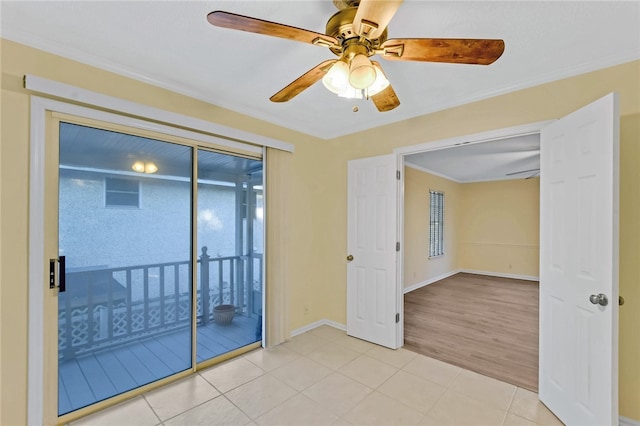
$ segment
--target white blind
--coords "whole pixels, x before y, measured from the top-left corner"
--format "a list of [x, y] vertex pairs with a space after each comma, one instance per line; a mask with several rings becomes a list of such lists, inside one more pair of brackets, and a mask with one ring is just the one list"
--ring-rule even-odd
[[265, 332], [267, 348], [277, 345], [290, 338], [289, 321], [289, 288], [290, 272], [288, 260], [289, 256], [289, 240], [292, 229], [289, 218], [290, 204], [290, 190], [292, 153], [272, 148], [267, 148], [265, 157], [266, 165], [265, 187], [266, 259], [266, 280], [265, 285], [266, 302]]
[[435, 257], [444, 255], [444, 193], [439, 191], [429, 190], [430, 201], [429, 240], [429, 257]]

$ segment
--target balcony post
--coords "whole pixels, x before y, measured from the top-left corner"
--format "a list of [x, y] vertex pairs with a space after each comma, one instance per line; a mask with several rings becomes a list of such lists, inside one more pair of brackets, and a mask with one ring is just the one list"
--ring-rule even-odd
[[202, 248], [202, 253], [200, 257], [200, 287], [202, 307], [202, 313], [201, 324], [204, 325], [209, 322], [209, 274], [210, 258], [207, 252], [208, 248], [204, 245]]

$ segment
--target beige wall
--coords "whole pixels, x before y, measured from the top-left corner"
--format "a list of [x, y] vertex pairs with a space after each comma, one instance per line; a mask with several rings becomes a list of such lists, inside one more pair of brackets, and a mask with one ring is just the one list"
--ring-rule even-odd
[[[423, 283], [430, 283], [442, 276], [458, 269], [458, 246], [457, 241], [459, 217], [461, 209], [460, 197], [461, 185], [453, 181], [446, 179], [409, 167], [405, 167], [404, 194], [404, 288]], [[444, 245], [444, 256], [428, 259], [429, 202], [429, 189], [445, 192]]]
[[[290, 328], [296, 328], [327, 316], [322, 305], [325, 301], [323, 282], [324, 247], [317, 244], [314, 230], [320, 228], [325, 232], [328, 225], [323, 213], [323, 192], [330, 191], [322, 183], [330, 169], [320, 161], [326, 149], [324, 141], [286, 129], [168, 91], [39, 51], [5, 40], [1, 40], [1, 132], [0, 155], [1, 231], [0, 250], [2, 254], [0, 276], [0, 328], [2, 373], [0, 380], [2, 414], [0, 425], [26, 425], [27, 380], [28, 274], [27, 260], [28, 250], [29, 115], [29, 94], [22, 86], [23, 74], [31, 74], [162, 109], [187, 115], [281, 140], [296, 145], [291, 168], [295, 178], [291, 185], [291, 199], [297, 201], [290, 209], [291, 222], [297, 231], [292, 236], [290, 257], [292, 286], [290, 294]], [[303, 304], [312, 306], [309, 315], [303, 316]]]
[[[346, 172], [348, 159], [391, 153], [392, 148], [560, 117], [612, 91], [621, 93], [621, 115], [640, 114], [640, 60], [619, 66], [473, 103], [348, 136], [324, 141], [114, 74], [2, 40], [0, 47], [2, 58], [0, 172], [1, 268], [0, 275], [0, 329], [2, 374], [0, 380], [2, 425], [21, 425], [26, 423], [27, 367], [27, 230], [29, 162], [28, 156], [29, 116], [29, 95], [22, 87], [22, 76], [28, 73], [140, 103], [260, 134], [294, 144], [296, 149], [292, 162], [291, 223], [294, 230], [291, 240], [290, 263], [291, 267], [290, 328], [295, 329], [324, 318], [345, 324], [346, 312]], [[622, 120], [623, 152], [622, 179], [623, 195], [631, 198], [623, 201], [621, 259], [629, 264], [621, 267], [621, 292], [628, 300], [621, 314], [621, 415], [640, 420], [640, 404], [635, 403], [640, 379], [637, 362], [640, 357], [640, 338], [637, 332], [640, 296], [637, 265], [638, 240], [637, 221], [639, 205], [636, 173], [631, 165], [639, 162], [637, 127], [640, 119], [638, 115]], [[305, 317], [302, 307], [307, 304], [312, 308]]]
[[488, 182], [471, 183], [462, 185], [462, 199], [459, 223], [459, 265], [461, 269], [531, 277], [539, 277], [539, 178]]
[[[537, 278], [539, 262], [539, 178], [473, 183], [458, 183], [409, 167], [405, 167], [404, 210], [404, 288], [432, 282], [442, 276], [461, 269], [475, 271]], [[445, 256], [428, 260], [427, 251], [429, 218], [428, 209], [429, 189], [445, 191]]]
[[[633, 226], [631, 212], [635, 212], [635, 221], [639, 216], [632, 206], [638, 206], [640, 194], [637, 176], [630, 172], [631, 164], [638, 164], [640, 157], [637, 147], [638, 140], [627, 127], [636, 125], [638, 117], [626, 117], [640, 112], [640, 60], [630, 63], [558, 81], [446, 110], [328, 141], [332, 153], [324, 157], [335, 165], [335, 172], [325, 184], [336, 189], [325, 198], [327, 218], [333, 221], [335, 233], [327, 233], [318, 243], [326, 245], [328, 263], [342, 263], [342, 258], [331, 253], [342, 252], [346, 246], [346, 164], [349, 159], [390, 153], [394, 148], [552, 119], [561, 117], [611, 92], [619, 92], [622, 133], [621, 156], [628, 166], [621, 168], [621, 187], [628, 187], [622, 196], [632, 198], [622, 205], [630, 210], [622, 212], [621, 234], [630, 240], [621, 245], [621, 260], [632, 264], [621, 266], [620, 287], [622, 293], [631, 295], [635, 298], [621, 309], [620, 348], [625, 353], [620, 356], [620, 414], [640, 421], [640, 405], [637, 400], [640, 377], [637, 362], [640, 357], [640, 335], [637, 331], [639, 323], [640, 283], [637, 279], [637, 259], [639, 235], [630, 233]], [[342, 295], [347, 282], [342, 267], [333, 271], [327, 269], [325, 288], [327, 294]], [[345, 299], [343, 295], [340, 301], [335, 297], [324, 309], [329, 319], [342, 323], [346, 322]], [[635, 193], [628, 188], [635, 184]]]
[[640, 253], [640, 113], [621, 118], [620, 187], [620, 295], [624, 297], [625, 303], [620, 309], [619, 343], [620, 385], [620, 414], [640, 421], [640, 263], [639, 259]]

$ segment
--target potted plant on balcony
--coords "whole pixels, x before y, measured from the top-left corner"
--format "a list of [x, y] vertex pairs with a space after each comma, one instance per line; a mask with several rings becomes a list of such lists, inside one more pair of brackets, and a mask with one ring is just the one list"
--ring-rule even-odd
[[233, 318], [235, 313], [235, 306], [230, 304], [221, 304], [223, 305], [218, 305], [213, 308], [213, 315], [214, 321], [218, 324], [222, 325], [226, 325], [231, 324]]

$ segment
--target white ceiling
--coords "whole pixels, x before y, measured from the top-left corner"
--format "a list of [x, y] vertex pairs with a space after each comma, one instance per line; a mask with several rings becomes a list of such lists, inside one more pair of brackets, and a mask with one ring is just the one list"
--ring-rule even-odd
[[486, 142], [467, 144], [438, 150], [434, 150], [405, 156], [405, 164], [450, 180], [461, 183], [515, 179], [525, 179], [538, 176], [540, 165], [540, 134], [525, 135]]
[[[370, 101], [350, 101], [335, 96], [318, 83], [289, 102], [280, 104], [270, 102], [269, 97], [318, 63], [334, 57], [328, 49], [292, 41], [211, 26], [205, 18], [212, 10], [224, 10], [324, 33], [325, 22], [337, 10], [330, 0], [288, 1], [255, 0], [251, 1], [43, 1], [1, 1], [1, 36], [6, 38], [137, 79], [320, 138], [332, 138], [421, 115], [492, 96], [640, 58], [640, 2], [490, 1], [405, 1], [389, 25], [389, 38], [433, 37], [438, 38], [500, 38], [506, 42], [505, 54], [491, 66], [380, 61], [402, 104], [390, 112], [379, 113]], [[359, 112], [351, 112], [354, 105], [359, 106]]]
[[[340, 99], [318, 83], [286, 103], [271, 103], [269, 97], [317, 64], [334, 56], [328, 49], [282, 39], [210, 26], [205, 17], [213, 10], [223, 10], [323, 33], [327, 19], [338, 10], [330, 0], [248, 1], [2, 1], [0, 33], [3, 37], [181, 93], [282, 126], [324, 139], [345, 135], [527, 87], [633, 60], [640, 59], [640, 2], [491, 1], [430, 1], [406, 0], [389, 25], [389, 38], [433, 37], [438, 38], [500, 38], [506, 42], [505, 53], [493, 65], [485, 66], [379, 60], [402, 104], [391, 112], [379, 113], [370, 101]], [[537, 136], [478, 144], [408, 156], [407, 163], [459, 182], [526, 178], [530, 174], [506, 174], [539, 168]]]

